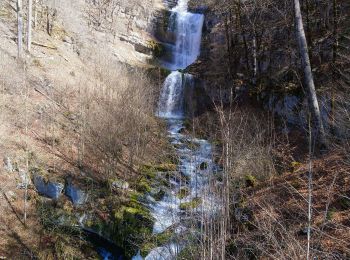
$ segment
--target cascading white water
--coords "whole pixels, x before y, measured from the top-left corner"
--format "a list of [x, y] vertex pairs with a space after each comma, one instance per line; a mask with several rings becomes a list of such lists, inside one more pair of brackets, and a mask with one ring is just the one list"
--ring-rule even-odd
[[172, 18], [175, 19], [175, 24], [170, 26], [176, 28], [169, 28], [169, 30], [173, 30], [176, 36], [176, 41], [174, 46], [170, 49], [172, 53], [172, 62], [163, 64], [166, 68], [172, 70], [164, 82], [162, 91], [160, 97], [158, 108], [158, 116], [165, 118], [180, 118], [184, 116], [183, 108], [184, 98], [184, 91], [185, 85], [193, 78], [188, 74], [183, 74], [177, 71], [184, 69], [195, 62], [200, 52], [201, 37], [204, 18], [205, 15], [188, 12], [188, 0], [179, 0], [177, 5], [172, 10]]
[[180, 119], [185, 116], [184, 111], [184, 95], [186, 87], [191, 87], [193, 79], [192, 75], [188, 74], [184, 74], [177, 71], [173, 71], [165, 80], [158, 104], [158, 116], [164, 118]]
[[[182, 225], [180, 216], [181, 212], [180, 207], [181, 203], [185, 202], [189, 203], [194, 199], [200, 199], [202, 202], [201, 208], [205, 208], [208, 201], [199, 197], [207, 193], [208, 181], [212, 166], [211, 151], [211, 146], [207, 141], [193, 138], [180, 133], [184, 127], [181, 119], [185, 117], [184, 106], [184, 100], [185, 88], [192, 86], [193, 78], [191, 74], [184, 74], [178, 71], [184, 69], [196, 61], [200, 52], [201, 37], [204, 15], [188, 12], [188, 0], [179, 0], [177, 4], [172, 10], [170, 30], [174, 32], [176, 36], [176, 42], [170, 49], [172, 58], [171, 62], [162, 65], [172, 71], [165, 80], [160, 97], [158, 107], [158, 116], [166, 119], [169, 127], [169, 137], [177, 152], [180, 159], [178, 170], [190, 180], [187, 186], [190, 192], [186, 197], [180, 199], [177, 195], [183, 184], [179, 183], [174, 180], [170, 181], [171, 191], [167, 193], [161, 201], [153, 203], [152, 212], [155, 221], [153, 232], [157, 234], [165, 231], [170, 227], [174, 228], [175, 236], [187, 230], [186, 227]], [[184, 243], [176, 239], [167, 244], [153, 249], [145, 259], [148, 260], [170, 260], [175, 258], [184, 245]], [[142, 259], [139, 253], [133, 260]], [[207, 166], [201, 170], [203, 162]], [[190, 144], [197, 147], [195, 150]]]
[[[170, 67], [170, 69], [184, 69], [191, 64], [195, 62], [198, 56], [200, 51], [201, 35], [203, 22], [204, 18], [202, 14], [194, 14], [186, 12], [181, 11], [176, 13], [176, 43], [175, 48], [173, 52], [173, 63]], [[178, 9], [182, 11], [182, 7]]]
[[184, 69], [190, 65], [195, 62], [200, 53], [201, 36], [204, 18], [204, 15], [195, 13], [188, 12], [188, 0], [179, 0], [178, 4], [171, 10], [172, 14], [171, 13], [170, 21], [174, 21], [170, 25], [168, 29], [173, 32], [176, 36], [176, 41], [174, 45], [170, 46], [171, 58], [172, 56], [171, 62], [167, 62], [162, 65], [167, 68], [173, 71], [181, 69]]

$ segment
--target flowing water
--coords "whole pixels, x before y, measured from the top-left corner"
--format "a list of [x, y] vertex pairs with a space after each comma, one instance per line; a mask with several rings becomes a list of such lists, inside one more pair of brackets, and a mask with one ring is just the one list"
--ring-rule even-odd
[[[184, 74], [178, 71], [184, 69], [196, 61], [200, 52], [201, 35], [204, 18], [202, 14], [192, 13], [188, 12], [188, 0], [179, 0], [176, 6], [172, 9], [170, 30], [174, 32], [176, 36], [176, 43], [170, 48], [172, 61], [162, 65], [172, 71], [165, 80], [159, 101], [158, 112], [158, 116], [166, 120], [168, 127], [169, 139], [174, 146], [179, 157], [178, 174], [169, 179], [170, 189], [161, 201], [152, 203], [152, 213], [155, 220], [153, 231], [156, 235], [170, 229], [173, 233], [172, 239], [166, 244], [153, 249], [145, 259], [148, 260], [162, 260], [175, 259], [177, 255], [186, 244], [186, 235], [193, 231], [188, 226], [189, 213], [193, 219], [193, 214], [201, 215], [200, 213], [212, 207], [213, 202], [208, 193], [210, 176], [213, 172], [212, 153], [212, 147], [208, 141], [199, 139], [183, 134], [185, 113], [184, 108], [185, 87], [193, 87], [193, 77], [189, 74]], [[186, 196], [178, 196], [180, 190], [186, 189]], [[186, 203], [191, 205], [189, 211], [183, 208]], [[140, 254], [133, 259], [142, 259]]]

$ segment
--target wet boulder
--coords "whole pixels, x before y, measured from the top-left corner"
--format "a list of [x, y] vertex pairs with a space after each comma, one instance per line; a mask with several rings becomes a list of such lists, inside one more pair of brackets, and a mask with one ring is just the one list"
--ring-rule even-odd
[[203, 162], [199, 165], [199, 169], [201, 170], [205, 170], [208, 169], [208, 163], [207, 162]]

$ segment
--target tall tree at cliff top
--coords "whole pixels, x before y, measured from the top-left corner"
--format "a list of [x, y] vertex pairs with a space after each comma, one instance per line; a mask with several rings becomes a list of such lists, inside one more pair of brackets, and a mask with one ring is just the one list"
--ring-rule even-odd
[[18, 58], [21, 58], [22, 56], [22, 52], [23, 34], [23, 25], [22, 8], [22, 0], [17, 0], [17, 18], [18, 34], [17, 38], [18, 50]]
[[29, 53], [31, 50], [32, 34], [32, 0], [28, 0], [28, 9], [27, 26], [27, 49]]
[[314, 120], [314, 126], [316, 130], [318, 138], [322, 145], [325, 145], [325, 132], [321, 117], [320, 110], [315, 88], [309, 55], [308, 52], [308, 46], [306, 38], [305, 33], [299, 0], [294, 0], [295, 15], [296, 27], [296, 35], [299, 47], [299, 50], [302, 63], [302, 67], [304, 75], [304, 82], [306, 89], [308, 97], [310, 110]]

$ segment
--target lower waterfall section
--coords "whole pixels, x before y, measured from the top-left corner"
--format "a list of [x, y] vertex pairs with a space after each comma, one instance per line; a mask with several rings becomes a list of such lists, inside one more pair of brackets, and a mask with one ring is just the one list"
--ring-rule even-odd
[[192, 87], [193, 83], [193, 79], [192, 75], [188, 74], [184, 74], [178, 71], [174, 71], [169, 74], [165, 80], [158, 104], [158, 110], [157, 115], [162, 118], [175, 118], [180, 119], [185, 117], [184, 105], [185, 101], [184, 95], [187, 87]]
[[169, 173], [169, 186], [168, 191], [161, 201], [152, 203], [152, 212], [155, 222], [153, 230], [154, 234], [158, 234], [166, 232], [170, 230], [173, 232], [169, 241], [164, 245], [153, 249], [145, 259], [150, 260], [166, 260], [175, 259], [177, 254], [185, 247], [189, 244], [191, 237], [196, 236], [198, 223], [204, 214], [210, 214], [210, 211], [215, 208], [215, 203], [210, 191], [210, 184], [215, 166], [212, 159], [212, 145], [207, 141], [202, 139], [198, 139], [182, 133], [184, 129], [184, 124], [182, 119], [166, 119], [168, 126], [169, 139], [175, 148], [179, 158], [179, 162], [176, 172]]

